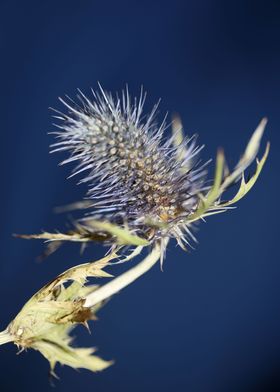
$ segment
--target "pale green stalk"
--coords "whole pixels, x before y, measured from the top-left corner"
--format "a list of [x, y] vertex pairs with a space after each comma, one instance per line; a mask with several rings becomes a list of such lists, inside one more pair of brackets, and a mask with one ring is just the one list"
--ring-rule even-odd
[[0, 333], [0, 345], [7, 343], [14, 341], [13, 340], [12, 336], [10, 335], [7, 329], [1, 332]]
[[98, 289], [87, 296], [84, 306], [87, 307], [91, 307], [99, 303], [115, 294], [133, 282], [153, 267], [161, 257], [161, 248], [160, 244], [156, 244], [154, 248], [143, 261], [139, 262], [137, 265], [121, 275], [117, 277], [108, 283], [102, 286]]

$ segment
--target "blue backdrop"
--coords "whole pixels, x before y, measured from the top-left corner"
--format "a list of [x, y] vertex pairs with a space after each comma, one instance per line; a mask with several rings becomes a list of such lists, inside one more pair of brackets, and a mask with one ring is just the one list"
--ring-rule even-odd
[[[112, 91], [120, 90], [127, 82], [134, 96], [142, 83], [148, 92], [147, 110], [158, 98], [162, 98], [161, 115], [167, 111], [180, 113], [188, 134], [199, 133], [201, 143], [207, 144], [202, 158], [214, 157], [218, 146], [224, 146], [230, 166], [237, 161], [251, 133], [264, 115], [270, 118], [265, 138], [271, 141], [272, 147], [268, 162], [256, 186], [234, 211], [208, 219], [198, 232], [199, 245], [189, 255], [172, 245], [169, 249], [163, 272], [157, 267], [130, 287], [118, 295], [102, 310], [90, 337], [81, 327], [77, 332], [79, 343], [98, 346], [100, 355], [107, 359], [115, 358], [117, 364], [102, 373], [77, 372], [65, 367], [56, 370], [63, 380], [57, 382], [57, 391], [148, 391], [231, 392], [280, 390], [279, 252], [278, 247], [279, 150], [280, 32], [280, 3], [276, 1], [243, 1], [228, 2], [219, 0], [197, 1], [69, 1], [2, 1], [0, 10], [1, 90], [1, 262], [0, 328], [4, 329], [28, 298], [45, 283], [63, 270], [80, 261], [99, 257], [104, 249], [93, 246], [80, 258], [78, 246], [65, 246], [43, 263], [36, 263], [35, 259], [42, 249], [42, 243], [11, 238], [12, 233], [30, 233], [64, 227], [64, 217], [52, 213], [53, 207], [78, 200], [84, 195], [86, 188], [66, 179], [70, 167], [57, 167], [61, 155], [49, 156], [49, 144], [54, 140], [46, 133], [52, 130], [50, 107], [60, 107], [56, 97], [66, 94], [74, 96], [78, 87], [87, 93], [100, 81], [105, 88]], [[48, 364], [38, 353], [30, 351], [17, 356], [13, 344], [0, 347], [0, 391], [50, 391], [47, 375]]]

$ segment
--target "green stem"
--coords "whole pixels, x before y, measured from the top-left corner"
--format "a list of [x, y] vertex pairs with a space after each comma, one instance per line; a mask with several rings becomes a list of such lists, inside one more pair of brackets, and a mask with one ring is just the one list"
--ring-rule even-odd
[[84, 306], [87, 307], [91, 307], [97, 304], [115, 294], [133, 282], [153, 267], [157, 262], [160, 258], [161, 254], [161, 248], [160, 244], [156, 244], [150, 254], [142, 261], [132, 268], [121, 275], [115, 278], [111, 281], [93, 292], [87, 296]]
[[11, 342], [13, 341], [12, 337], [8, 331], [7, 329], [1, 332], [0, 333], [0, 345], [2, 345], [6, 343]]

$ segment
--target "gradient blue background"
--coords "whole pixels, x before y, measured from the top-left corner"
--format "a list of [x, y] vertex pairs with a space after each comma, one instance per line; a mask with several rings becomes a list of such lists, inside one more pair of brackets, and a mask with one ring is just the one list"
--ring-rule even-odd
[[[74, 96], [78, 87], [87, 93], [100, 82], [111, 91], [121, 90], [127, 82], [133, 95], [138, 94], [141, 83], [148, 92], [147, 111], [158, 98], [162, 97], [161, 116], [167, 111], [180, 113], [188, 134], [199, 132], [201, 143], [207, 144], [202, 158], [214, 157], [218, 146], [224, 146], [230, 166], [237, 161], [251, 133], [264, 115], [270, 119], [264, 140], [271, 140], [272, 148], [268, 162], [256, 186], [234, 211], [208, 219], [207, 224], [201, 224], [197, 235], [200, 243], [196, 250], [187, 254], [172, 245], [168, 251], [163, 274], [156, 266], [152, 271], [116, 297], [100, 313], [100, 321], [94, 324], [91, 337], [82, 328], [77, 332], [79, 343], [98, 346], [100, 355], [108, 359], [116, 358], [116, 364], [104, 372], [96, 375], [84, 370], [76, 372], [66, 367], [56, 369], [63, 380], [56, 382], [57, 391], [104, 391], [108, 392], [155, 391], [221, 392], [280, 391], [279, 242], [279, 133], [280, 5], [279, 1], [132, 1], [83, 1], [2, 1], [0, 8], [1, 90], [1, 262], [0, 328], [4, 328], [33, 293], [54, 276], [76, 262], [99, 257], [104, 250], [98, 246], [90, 248], [81, 259], [78, 246], [65, 246], [42, 264], [34, 262], [43, 244], [12, 238], [11, 233], [32, 233], [45, 229], [64, 228], [64, 217], [52, 213], [53, 207], [80, 199], [85, 194], [86, 187], [76, 185], [75, 180], [66, 180], [70, 167], [56, 167], [62, 156], [48, 154], [48, 145], [54, 140], [46, 133], [53, 129], [48, 106], [61, 108], [56, 97], [66, 94]], [[48, 364], [38, 353], [30, 351], [17, 357], [15, 346], [7, 345], [0, 348], [0, 391], [47, 391], [51, 389], [47, 378]]]

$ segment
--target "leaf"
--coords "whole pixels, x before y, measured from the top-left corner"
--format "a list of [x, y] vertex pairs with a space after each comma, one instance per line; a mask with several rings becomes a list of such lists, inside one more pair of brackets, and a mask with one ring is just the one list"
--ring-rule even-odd
[[[52, 372], [56, 362], [76, 368], [84, 368], [94, 371], [100, 371], [111, 365], [113, 361], [106, 361], [93, 354], [96, 351], [92, 348], [75, 348], [71, 346], [72, 339], [69, 334], [76, 325], [81, 324], [87, 325], [87, 321], [95, 318], [95, 314], [105, 301], [100, 301], [91, 307], [84, 307], [86, 297], [99, 287], [95, 285], [84, 285], [88, 277], [108, 277], [112, 276], [103, 270], [106, 265], [113, 259], [118, 257], [116, 253], [112, 252], [107, 256], [93, 263], [86, 263], [69, 269], [47, 284], [34, 295], [31, 298], [23, 307], [19, 313], [9, 325], [7, 329], [0, 334], [0, 345], [11, 341], [21, 348], [32, 348], [41, 352], [44, 357], [49, 360]], [[65, 282], [72, 281], [66, 288]]]
[[40, 234], [22, 235], [16, 234], [15, 236], [20, 238], [27, 239], [43, 239], [49, 241], [58, 241], [87, 242], [95, 241], [99, 242], [103, 242], [110, 239], [111, 240], [113, 236], [116, 244], [121, 245], [126, 245], [145, 246], [149, 245], [149, 241], [131, 233], [127, 228], [123, 228], [109, 222], [105, 221], [90, 220], [85, 224], [76, 224], [76, 229], [68, 233], [54, 233], [44, 232]]
[[109, 222], [105, 221], [90, 220], [87, 224], [89, 226], [94, 228], [108, 233], [115, 237], [116, 241], [117, 244], [122, 245], [126, 245], [145, 246], [149, 245], [149, 241], [146, 240], [142, 238], [131, 233], [128, 229], [120, 227]]
[[260, 143], [266, 126], [267, 124], [267, 119], [263, 118], [260, 123], [251, 137], [247, 146], [244, 154], [237, 166], [238, 167], [242, 167], [244, 171], [252, 162], [255, 158], [258, 152], [260, 147]]
[[[230, 205], [235, 203], [245, 196], [254, 185], [266, 161], [269, 151], [269, 143], [268, 143], [263, 157], [260, 162], [257, 159], [257, 168], [253, 177], [246, 183], [244, 177], [244, 171], [252, 162], [255, 158], [259, 148], [261, 139], [267, 122], [267, 120], [263, 119], [251, 137], [243, 155], [236, 166], [232, 173], [229, 173], [223, 180], [222, 177], [225, 165], [224, 154], [218, 151], [216, 163], [216, 170], [214, 179], [214, 183], [210, 190], [206, 196], [201, 196], [201, 200], [195, 212], [187, 218], [187, 222], [193, 222], [204, 217], [227, 211]], [[220, 200], [221, 196], [227, 189], [230, 185], [240, 178], [241, 175], [241, 183], [238, 191], [234, 198], [227, 202], [221, 202]]]
[[[42, 340], [34, 342], [34, 343], [32, 348], [41, 352], [42, 355], [49, 361], [52, 372], [57, 362], [61, 363], [60, 364], [69, 366], [75, 369], [80, 368], [84, 368], [94, 372], [102, 371], [113, 364], [113, 361], [106, 361], [96, 355], [92, 355], [96, 350], [92, 348], [74, 348], [69, 346], [68, 342], [63, 341], [64, 336], [61, 334], [60, 338], [51, 336], [51, 340]], [[60, 343], [56, 343], [57, 340]]]
[[228, 188], [228, 187], [242, 176], [242, 173], [246, 170], [256, 157], [259, 150], [260, 144], [261, 139], [267, 123], [267, 118], [263, 118], [260, 123], [254, 132], [249, 141], [243, 155], [237, 164], [233, 172], [226, 177], [221, 187], [221, 193]]
[[193, 167], [194, 162], [193, 158], [197, 153], [197, 152], [204, 147], [197, 148], [195, 142], [196, 136], [189, 138], [184, 136], [183, 125], [180, 117], [178, 114], [174, 114], [172, 120], [172, 137], [171, 139], [172, 143], [175, 148], [177, 161], [181, 163], [180, 171], [185, 174]]
[[218, 151], [217, 155], [216, 164], [215, 176], [213, 185], [210, 190], [206, 196], [206, 197], [201, 196], [201, 199], [197, 209], [193, 214], [191, 214], [187, 220], [190, 222], [192, 222], [196, 220], [201, 218], [205, 213], [213, 204], [218, 198], [220, 195], [220, 189], [222, 181], [223, 170], [224, 166], [224, 155], [222, 151]]
[[103, 277], [112, 277], [112, 275], [102, 270], [108, 263], [110, 261], [118, 257], [116, 253], [112, 252], [110, 254], [101, 259], [97, 261], [78, 265], [67, 270], [46, 285], [33, 296], [38, 300], [42, 298], [45, 298], [51, 294], [56, 287], [70, 280], [76, 281], [82, 285], [86, 282], [86, 277], [94, 277], [98, 278]]
[[[173, 144], [176, 148], [177, 158], [178, 161], [184, 161], [184, 160], [187, 155], [187, 151], [186, 147], [184, 143], [184, 137], [183, 128], [182, 124], [181, 119], [178, 115], [174, 115], [172, 121], [172, 132], [173, 136], [172, 138]], [[184, 166], [184, 170], [186, 171], [189, 169], [185, 167]]]
[[16, 235], [17, 237], [25, 239], [43, 239], [49, 241], [64, 241], [83, 242], [88, 242], [93, 240], [88, 236], [86, 236], [82, 233], [77, 232], [67, 233], [54, 233], [44, 232], [40, 234], [20, 235]]
[[237, 193], [234, 197], [234, 198], [227, 202], [221, 203], [220, 205], [221, 207], [225, 207], [231, 205], [235, 203], [244, 197], [250, 190], [253, 186], [257, 180], [262, 170], [267, 158], [269, 153], [270, 145], [271, 144], [267, 143], [266, 149], [261, 161], [257, 161], [257, 166], [256, 170], [254, 174], [247, 183], [246, 183], [243, 172], [240, 187]]

